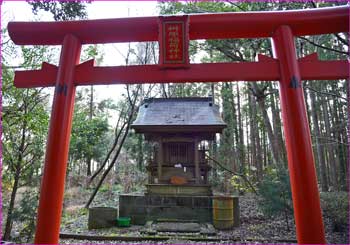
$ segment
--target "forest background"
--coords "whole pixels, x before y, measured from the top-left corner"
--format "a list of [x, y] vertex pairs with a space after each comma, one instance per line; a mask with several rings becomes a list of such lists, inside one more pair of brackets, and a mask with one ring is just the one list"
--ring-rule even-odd
[[[286, 152], [283, 132], [277, 82], [269, 83], [260, 82], [250, 83], [243, 82], [216, 83], [135, 85], [123, 86], [115, 100], [96, 98], [96, 88], [92, 86], [79, 88], [76, 95], [66, 183], [67, 193], [64, 206], [68, 206], [69, 193], [73, 189], [79, 194], [82, 212], [91, 205], [116, 203], [117, 199], [110, 198], [106, 199], [104, 193], [115, 194], [121, 193], [142, 192], [147, 179], [146, 167], [151, 153], [142, 135], [135, 134], [129, 127], [136, 115], [138, 108], [145, 98], [156, 97], [170, 98], [181, 97], [211, 96], [220, 107], [220, 112], [228, 128], [210, 144], [208, 153], [212, 167], [210, 179], [215, 192], [245, 195], [248, 191], [256, 193], [261, 201], [261, 210], [267, 215], [283, 212], [292, 213]], [[14, 71], [20, 69], [39, 69], [43, 61], [58, 64], [59, 49], [42, 46], [17, 46], [9, 39], [6, 26], [2, 26], [1, 50], [2, 66], [2, 157], [2, 186], [3, 240], [32, 241], [42, 171], [51, 106], [52, 92], [44, 88], [30, 89], [16, 89], [13, 84]], [[349, 151], [348, 112], [349, 80], [333, 81], [304, 81], [303, 85], [306, 105], [311, 132], [316, 168], [323, 207], [332, 214], [335, 226], [348, 227], [348, 197], [349, 177], [348, 173]], [[272, 56], [270, 39], [253, 39], [190, 41], [190, 53], [192, 62], [235, 62], [254, 61], [257, 54]], [[249, 11], [264, 11], [314, 8], [344, 5], [348, 2], [309, 2], [295, 3], [270, 1], [253, 3], [225, 1], [211, 2], [188, 1], [184, 2], [159, 2], [156, 10], [161, 14], [177, 14]], [[325, 35], [296, 37], [295, 41], [298, 58], [316, 52], [321, 60], [349, 58], [349, 32]], [[43, 10], [56, 20], [88, 19], [86, 7], [90, 2], [45, 2], [33, 1], [27, 3], [31, 6], [34, 17]], [[158, 45], [155, 41], [126, 45], [122, 58], [125, 65], [158, 63]], [[84, 45], [81, 62], [94, 58], [98, 64], [103, 61], [105, 54], [101, 45]], [[12, 59], [21, 59], [19, 66], [12, 66]]]

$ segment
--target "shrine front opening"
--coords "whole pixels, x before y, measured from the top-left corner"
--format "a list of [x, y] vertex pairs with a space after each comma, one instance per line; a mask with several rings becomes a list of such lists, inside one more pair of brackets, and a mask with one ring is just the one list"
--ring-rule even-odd
[[[282, 113], [290, 177], [298, 243], [326, 243], [325, 238], [310, 135], [304, 101], [302, 80], [349, 79], [349, 60], [319, 61], [316, 54], [297, 59], [294, 41], [295, 36], [345, 32], [349, 31], [349, 6], [342, 7], [287, 11], [204, 14], [166, 17], [150, 17], [58, 22], [9, 22], [8, 29], [11, 38], [17, 45], [62, 45], [59, 67], [44, 63], [41, 70], [25, 71], [16, 71], [14, 84], [20, 88], [55, 86], [51, 118], [39, 204], [35, 243], [46, 244], [58, 243], [69, 143], [76, 86], [85, 85], [111, 84], [153, 83], [209, 82], [242, 81], [279, 81]], [[260, 55], [258, 62], [199, 64], [190, 64], [188, 57], [188, 40], [201, 39], [223, 39], [227, 38], [271, 38], [274, 51], [274, 58]], [[81, 44], [88, 44], [126, 42], [141, 42], [144, 41], [160, 41], [160, 63], [156, 65], [105, 67], [95, 67], [93, 61], [79, 64]]]

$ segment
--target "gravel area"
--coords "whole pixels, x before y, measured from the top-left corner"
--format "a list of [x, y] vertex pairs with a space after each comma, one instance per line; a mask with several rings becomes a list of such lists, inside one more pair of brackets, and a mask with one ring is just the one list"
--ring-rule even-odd
[[[281, 217], [269, 218], [264, 216], [258, 209], [256, 196], [252, 195], [245, 195], [240, 198], [241, 226], [228, 231], [217, 231], [217, 235], [213, 238], [224, 239], [220, 241], [194, 241], [186, 240], [186, 236], [191, 234], [165, 232], [157, 233], [157, 236], [170, 236], [171, 238], [165, 241], [149, 241], [145, 240], [141, 242], [111, 241], [96, 241], [84, 240], [60, 239], [60, 243], [65, 244], [231, 244], [235, 243], [240, 244], [255, 244], [268, 243], [289, 244], [296, 240], [293, 217], [289, 217], [290, 230], [287, 230], [286, 225], [285, 218]], [[145, 226], [132, 226], [128, 228], [121, 228], [115, 227], [107, 229], [91, 230], [87, 230], [87, 214], [79, 216], [74, 220], [65, 224], [61, 227], [61, 232], [83, 234], [117, 236], [132, 236], [136, 237], [145, 236], [142, 232]], [[326, 231], [326, 238], [328, 243], [335, 244], [348, 244], [349, 240], [347, 232], [332, 232], [332, 223], [326, 216], [324, 219]], [[191, 237], [197, 237], [200, 235], [194, 233]], [[233, 238], [235, 240], [226, 240]]]

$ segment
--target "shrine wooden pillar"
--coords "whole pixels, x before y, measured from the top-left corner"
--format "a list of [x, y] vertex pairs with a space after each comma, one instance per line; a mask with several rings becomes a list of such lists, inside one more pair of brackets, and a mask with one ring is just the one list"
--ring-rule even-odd
[[195, 183], [198, 184], [200, 183], [200, 177], [199, 160], [199, 159], [198, 143], [199, 143], [198, 137], [195, 137], [194, 144], [194, 156], [195, 172]]
[[163, 141], [161, 137], [160, 137], [158, 142], [159, 142], [158, 152], [157, 159], [157, 167], [158, 183], [162, 182], [161, 181], [162, 173], [163, 157]]

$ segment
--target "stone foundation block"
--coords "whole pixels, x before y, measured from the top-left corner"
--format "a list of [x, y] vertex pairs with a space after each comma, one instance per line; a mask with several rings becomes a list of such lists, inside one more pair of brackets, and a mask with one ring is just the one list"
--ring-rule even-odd
[[116, 220], [118, 217], [118, 210], [117, 208], [109, 207], [90, 207], [89, 210], [88, 225], [88, 229], [93, 229], [106, 228], [111, 227], [116, 225]]

